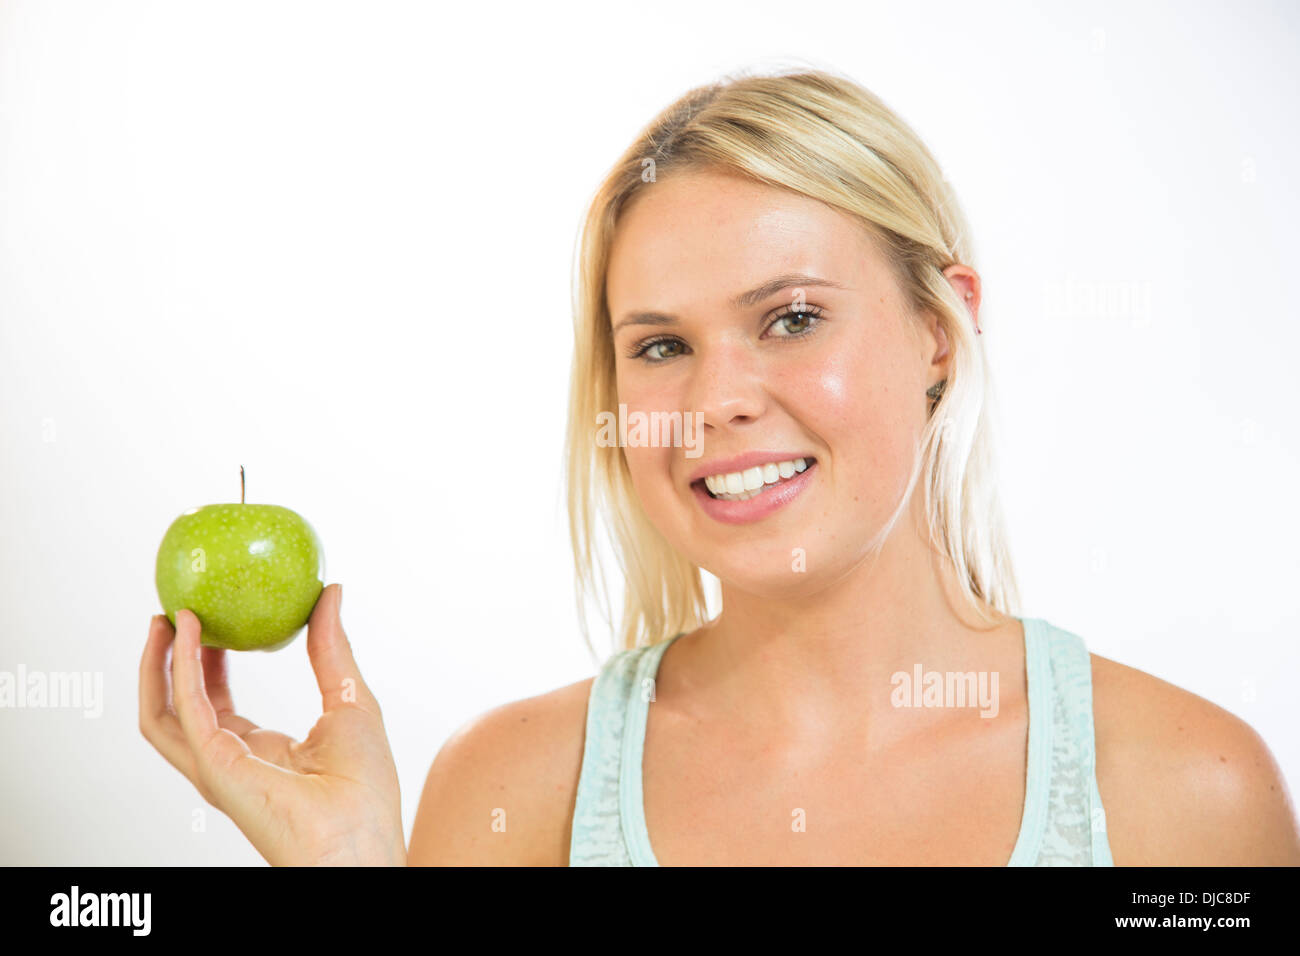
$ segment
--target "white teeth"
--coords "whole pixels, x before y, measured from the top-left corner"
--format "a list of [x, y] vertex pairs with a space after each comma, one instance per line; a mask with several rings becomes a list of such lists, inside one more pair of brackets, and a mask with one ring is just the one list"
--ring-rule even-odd
[[799, 458], [779, 462], [769, 463], [749, 468], [744, 471], [708, 476], [703, 480], [712, 496], [725, 500], [746, 500], [764, 492], [767, 488], [806, 470], [811, 463], [811, 459]]

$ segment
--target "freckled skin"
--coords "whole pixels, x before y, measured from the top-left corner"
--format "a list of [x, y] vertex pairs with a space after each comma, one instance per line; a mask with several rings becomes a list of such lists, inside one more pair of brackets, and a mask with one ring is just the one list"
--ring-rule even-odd
[[[909, 311], [884, 255], [854, 221], [814, 200], [728, 176], [681, 174], [658, 183], [627, 207], [612, 248], [606, 296], [613, 321], [630, 309], [656, 309], [681, 317], [670, 329], [623, 328], [615, 335], [618, 399], [631, 410], [703, 412], [703, 461], [760, 448], [806, 452], [818, 460], [817, 490], [755, 525], [718, 525], [695, 504], [686, 476], [696, 464], [673, 447], [629, 447], [624, 450], [636, 494], [654, 523], [678, 552], [743, 591], [774, 596], [815, 593], [864, 559], [867, 545], [892, 514], [907, 486], [913, 449], [927, 418], [925, 391], [939, 345]], [[786, 290], [751, 308], [733, 309], [728, 297], [782, 272], [808, 273], [838, 281], [846, 289], [806, 288], [804, 301], [821, 309], [824, 319], [814, 333], [798, 341], [762, 337], [770, 315], [792, 300]], [[690, 350], [659, 365], [627, 356], [638, 340], [666, 331], [680, 338]], [[788, 574], [794, 546], [816, 556], [805, 574]]]
[[[223, 504], [201, 507], [179, 517], [168, 529], [158, 551], [155, 583], [167, 617], [175, 627], [175, 612], [183, 607], [195, 613], [202, 625], [202, 645], [233, 650], [278, 650], [291, 642], [306, 624], [324, 585], [323, 548], [313, 528], [295, 512], [281, 506], [256, 504]], [[195, 549], [202, 549], [202, 565], [196, 565]]]

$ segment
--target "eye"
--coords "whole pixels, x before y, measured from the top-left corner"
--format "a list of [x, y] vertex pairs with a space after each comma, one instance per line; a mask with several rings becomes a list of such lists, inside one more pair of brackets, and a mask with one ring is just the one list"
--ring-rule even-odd
[[809, 334], [815, 326], [821, 322], [822, 311], [818, 306], [806, 305], [800, 308], [788, 307], [776, 316], [772, 323], [768, 327], [768, 331], [773, 333], [775, 337], [793, 338]]
[[629, 353], [629, 357], [635, 359], [643, 359], [650, 363], [662, 362], [684, 353], [685, 343], [679, 339], [668, 336], [664, 336], [646, 340], [636, 344]]

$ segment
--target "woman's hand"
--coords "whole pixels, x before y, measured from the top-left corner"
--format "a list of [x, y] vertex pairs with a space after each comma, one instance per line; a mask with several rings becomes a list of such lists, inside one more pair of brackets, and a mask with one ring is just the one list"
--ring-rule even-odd
[[225, 650], [200, 646], [200, 623], [192, 611], [178, 610], [174, 630], [164, 614], [153, 617], [140, 669], [140, 730], [148, 741], [194, 784], [205, 800], [229, 816], [266, 860], [274, 865], [406, 865], [398, 778], [378, 704], [359, 673], [339, 617], [341, 586], [334, 584], [322, 591], [308, 624], [308, 653], [323, 698], [323, 713], [303, 742], [258, 726], [236, 714], [226, 676]]

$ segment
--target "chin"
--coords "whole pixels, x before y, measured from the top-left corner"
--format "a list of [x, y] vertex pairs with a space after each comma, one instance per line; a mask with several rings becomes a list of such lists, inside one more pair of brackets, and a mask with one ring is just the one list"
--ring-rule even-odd
[[827, 547], [809, 539], [806, 546], [782, 545], [739, 545], [721, 552], [700, 555], [694, 562], [717, 578], [725, 588], [766, 598], [784, 600], [811, 596], [824, 589], [851, 569], [851, 562], [841, 560], [827, 561]]
[[[717, 578], [725, 588], [778, 601], [813, 596], [855, 571], [869, 555], [867, 546], [879, 533], [888, 517], [866, 500], [818, 509], [816, 513], [778, 513], [750, 524], [722, 524], [703, 514], [695, 501], [681, 502], [668, 492], [649, 497], [647, 516], [676, 552]], [[830, 520], [836, 513], [842, 517], [837, 521]]]
[[807, 572], [791, 572], [787, 561], [784, 569], [771, 574], [757, 574], [751, 569], [719, 578], [724, 588], [732, 592], [747, 594], [764, 599], [776, 601], [795, 602], [812, 599], [830, 587], [852, 569], [846, 567], [834, 572], [824, 570], [819, 573]]

